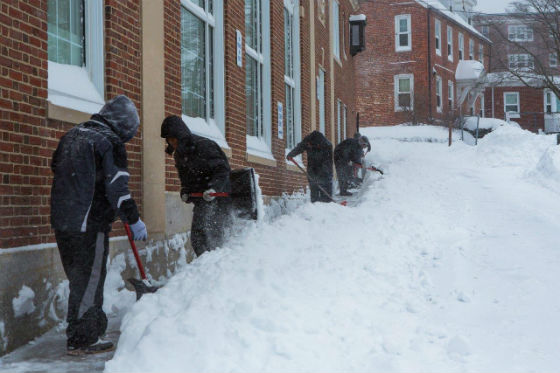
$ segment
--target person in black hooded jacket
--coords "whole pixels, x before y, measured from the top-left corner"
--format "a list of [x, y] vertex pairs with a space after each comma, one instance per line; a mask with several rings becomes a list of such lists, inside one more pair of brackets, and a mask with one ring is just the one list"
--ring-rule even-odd
[[364, 153], [363, 151], [365, 148], [372, 149], [366, 136], [361, 136], [359, 137], [349, 138], [343, 141], [336, 146], [334, 152], [334, 161], [338, 179], [340, 192], [340, 196], [350, 196], [353, 194], [348, 191], [354, 178], [353, 173], [353, 166], [362, 166]]
[[[181, 182], [181, 199], [187, 203], [194, 203], [191, 231], [191, 241], [193, 249], [198, 256], [223, 244], [224, 240], [224, 234], [231, 224], [231, 217], [232, 203], [231, 199], [230, 168], [229, 163], [225, 154], [217, 143], [209, 139], [192, 134], [181, 118], [173, 115], [164, 119], [161, 128], [161, 137], [167, 139], [167, 153], [174, 156], [176, 166]], [[202, 192], [202, 196], [193, 196]], [[216, 197], [215, 193], [224, 195]]]
[[289, 161], [306, 150], [307, 154], [308, 167], [307, 172], [311, 195], [311, 202], [332, 202], [333, 154], [332, 145], [328, 139], [319, 131], [314, 131], [308, 135], [288, 153], [287, 158]]
[[135, 135], [139, 126], [139, 119], [135, 105], [126, 96], [120, 95], [105, 104], [98, 114], [94, 114], [91, 119], [73, 128], [62, 137], [53, 155], [51, 166], [54, 175], [51, 193], [51, 225], [54, 231], [64, 270], [68, 278], [70, 290], [67, 320], [67, 352], [71, 355], [100, 352], [113, 349], [113, 344], [100, 339], [107, 329], [107, 318], [103, 310], [103, 289], [105, 280], [108, 251], [108, 235], [116, 215], [129, 224], [136, 240], [147, 240], [147, 230], [139, 216], [137, 208], [128, 188], [127, 154], [124, 144]]

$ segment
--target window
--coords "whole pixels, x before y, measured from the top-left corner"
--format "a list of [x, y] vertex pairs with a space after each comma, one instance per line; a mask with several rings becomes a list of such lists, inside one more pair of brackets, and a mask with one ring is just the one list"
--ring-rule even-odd
[[523, 25], [513, 25], [508, 27], [508, 37], [509, 41], [524, 42], [529, 41], [533, 41], [533, 31], [530, 27]]
[[325, 70], [319, 67], [319, 75], [317, 78], [317, 98], [319, 102], [319, 131], [325, 134]]
[[340, 27], [339, 12], [339, 5], [336, 0], [332, 2], [332, 23], [333, 21], [332, 29], [333, 55], [338, 59], [340, 59], [340, 30], [339, 25]]
[[412, 49], [411, 44], [411, 15], [397, 15], [395, 18], [395, 24], [396, 46], [396, 51], [409, 51]]
[[474, 60], [474, 40], [470, 39], [469, 42], [469, 60]]
[[449, 110], [453, 110], [454, 108], [454, 85], [452, 81], [448, 81], [448, 106]]
[[489, 37], [489, 26], [482, 26], [481, 29], [482, 33], [485, 37]]
[[441, 56], [441, 23], [440, 21], [436, 19], [435, 22], [435, 42], [436, 54]]
[[485, 117], [485, 96], [486, 95], [482, 94], [480, 96], [480, 117]]
[[484, 48], [482, 44], [479, 44], [479, 61], [482, 63], [484, 63]]
[[548, 90], [545, 90], [544, 95], [544, 103], [545, 109], [544, 107], [545, 113], [549, 114], [558, 112], [559, 105], [559, 101], [552, 91]]
[[449, 61], [453, 61], [453, 34], [452, 27], [448, 26], [447, 29], [447, 53], [448, 59]]
[[104, 103], [104, 46], [103, 7], [102, 2], [91, 0], [48, 0], [47, 4], [48, 68], [49, 81], [48, 92], [48, 100], [53, 104], [71, 108], [82, 112], [93, 113], [97, 112]]
[[413, 106], [414, 75], [410, 74], [401, 74], [394, 77], [394, 93], [395, 111], [411, 110]]
[[342, 135], [342, 139], [345, 139], [347, 135], [347, 107], [345, 104], [343, 107], [343, 126]]
[[337, 143], [339, 143], [341, 142], [342, 122], [342, 103], [340, 99], [337, 99]]
[[299, 31], [299, 0], [284, 0], [284, 14], [285, 68], [284, 78], [285, 88], [285, 97], [286, 103], [285, 107], [286, 133], [286, 149], [292, 149], [301, 139], [301, 103], [300, 80]]
[[265, 157], [274, 159], [270, 151], [271, 137], [271, 128], [270, 63], [269, 0], [245, 0], [245, 41], [246, 63], [246, 113], [247, 143], [248, 151]]
[[436, 76], [436, 96], [437, 112], [442, 112], [442, 80], [440, 76]]
[[458, 36], [458, 46], [459, 60], [463, 60], [464, 58], [464, 35], [461, 33], [459, 33]]
[[555, 53], [550, 53], [549, 56], [549, 66], [552, 67], [557, 67], [558, 65], [558, 55]]
[[508, 55], [508, 67], [511, 69], [525, 69], [529, 68], [530, 69], [534, 68], [534, 61], [533, 56], [532, 56], [528, 54], [511, 54], [513, 55]]
[[504, 93], [504, 112], [506, 113], [510, 113], [510, 118], [519, 118], [520, 109], [519, 104], [519, 92], [508, 92]]

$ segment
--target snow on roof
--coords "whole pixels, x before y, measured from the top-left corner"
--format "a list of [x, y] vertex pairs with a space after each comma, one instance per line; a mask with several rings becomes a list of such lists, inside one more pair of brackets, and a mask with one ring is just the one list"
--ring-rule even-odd
[[357, 14], [359, 15], [350, 15], [349, 20], [350, 22], [355, 21], [366, 21], [366, 15], [362, 14]]
[[462, 17], [456, 13], [451, 11], [446, 7], [438, 0], [414, 0], [419, 4], [427, 8], [429, 7], [433, 8], [437, 10], [448, 18], [454, 21], [463, 27], [484, 40], [491, 43], [491, 40], [490, 40], [482, 34], [466, 21]]
[[458, 81], [474, 80], [478, 80], [483, 74], [485, 70], [481, 62], [474, 60], [460, 60], [455, 75], [455, 79]]

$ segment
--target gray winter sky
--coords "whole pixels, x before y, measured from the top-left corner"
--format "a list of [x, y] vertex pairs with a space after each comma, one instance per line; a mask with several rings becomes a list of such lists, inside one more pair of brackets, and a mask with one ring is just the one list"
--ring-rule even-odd
[[505, 12], [506, 7], [508, 6], [511, 0], [478, 0], [478, 4], [475, 10], [486, 13], [501, 13]]

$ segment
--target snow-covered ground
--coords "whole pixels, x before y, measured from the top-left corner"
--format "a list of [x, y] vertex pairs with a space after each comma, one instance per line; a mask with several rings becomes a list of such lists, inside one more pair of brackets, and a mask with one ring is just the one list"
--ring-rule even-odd
[[[371, 174], [356, 205], [345, 207], [334, 204], [306, 204], [292, 208], [289, 214], [249, 226], [243, 234], [232, 239], [224, 248], [207, 253], [181, 269], [163, 288], [133, 304], [124, 317], [117, 351], [104, 367], [107, 372], [144, 371], [170, 372], [187, 371], [222, 371], [305, 372], [378, 371], [497, 372], [556, 371], [560, 365], [560, 299], [556, 296], [560, 275], [560, 243], [560, 147], [555, 145], [555, 137], [535, 135], [514, 127], [500, 127], [479, 141], [477, 148], [457, 142], [448, 148], [445, 128], [400, 126], [362, 130], [373, 142], [368, 161], [385, 171], [385, 175]], [[11, 371], [23, 366], [12, 363]], [[51, 371], [58, 371], [53, 361]]]

